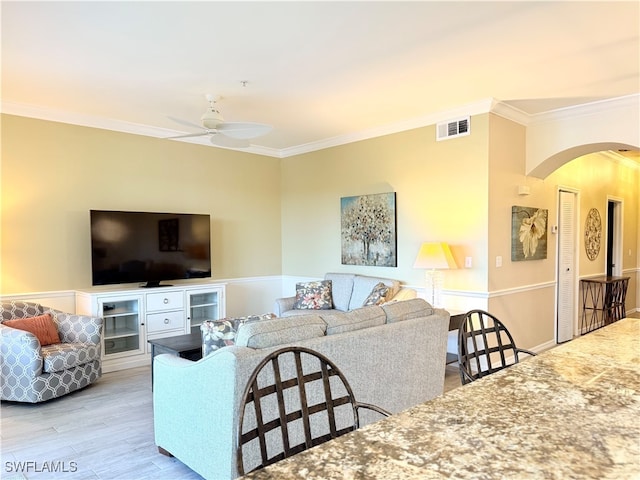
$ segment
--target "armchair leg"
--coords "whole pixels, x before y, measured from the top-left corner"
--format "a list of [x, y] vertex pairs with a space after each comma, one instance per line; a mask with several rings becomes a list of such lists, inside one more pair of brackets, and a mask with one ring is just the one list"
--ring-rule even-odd
[[174, 457], [173, 456], [170, 452], [163, 448], [159, 446], [158, 445], [158, 450], [160, 454], [170, 457]]

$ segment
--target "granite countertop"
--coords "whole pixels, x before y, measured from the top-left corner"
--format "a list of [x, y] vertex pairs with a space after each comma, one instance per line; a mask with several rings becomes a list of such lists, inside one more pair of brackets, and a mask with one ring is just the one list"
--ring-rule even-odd
[[316, 480], [371, 479], [397, 480], [454, 478], [461, 479], [640, 479], [640, 319], [628, 318], [554, 348], [495, 374], [451, 391], [445, 395], [247, 475], [250, 479], [299, 479]]

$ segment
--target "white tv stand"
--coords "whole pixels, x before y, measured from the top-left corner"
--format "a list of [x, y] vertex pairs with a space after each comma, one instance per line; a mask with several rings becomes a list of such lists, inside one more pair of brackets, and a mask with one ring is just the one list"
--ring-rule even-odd
[[102, 349], [103, 371], [108, 372], [150, 364], [150, 348], [148, 340], [197, 332], [201, 323], [205, 320], [213, 320], [225, 317], [225, 284], [217, 283], [200, 283], [144, 288], [133, 286], [121, 286], [97, 287], [76, 291], [76, 313], [103, 317]]

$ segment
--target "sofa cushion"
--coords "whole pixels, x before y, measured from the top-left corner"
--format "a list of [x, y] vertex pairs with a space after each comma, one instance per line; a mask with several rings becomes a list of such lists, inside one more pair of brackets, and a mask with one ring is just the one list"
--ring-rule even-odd
[[296, 284], [296, 297], [294, 305], [294, 310], [323, 310], [333, 308], [332, 295], [332, 282], [329, 280], [322, 281], [302, 282]]
[[430, 315], [434, 313], [433, 307], [423, 299], [418, 298], [408, 300], [388, 303], [381, 306], [381, 307], [386, 313], [386, 323], [392, 323]]
[[30, 332], [38, 338], [41, 346], [45, 346], [60, 343], [60, 339], [57, 326], [53, 320], [52, 315], [48, 313], [46, 314], [40, 315], [28, 318], [23, 318], [5, 321], [3, 324], [10, 327]]
[[373, 289], [364, 302], [362, 306], [367, 306], [380, 305], [386, 301], [386, 297], [390, 294], [389, 293], [390, 288], [380, 281]]
[[354, 279], [353, 289], [348, 310], [359, 308], [363, 305], [366, 299], [378, 283], [382, 283], [390, 288], [389, 296], [393, 296], [398, 291], [400, 284], [397, 280], [376, 277], [372, 277], [357, 275]]
[[356, 309], [348, 312], [324, 313], [320, 317], [327, 323], [326, 335], [330, 335], [342, 333], [385, 324], [386, 319], [386, 315], [384, 311], [381, 307], [373, 306]]
[[225, 346], [234, 345], [238, 330], [240, 326], [246, 323], [264, 320], [269, 320], [277, 317], [272, 312], [267, 314], [221, 319], [220, 320], [206, 321], [201, 324], [202, 340], [202, 356], [204, 357], [216, 350]]
[[327, 324], [318, 316], [313, 316], [305, 315], [285, 318], [276, 318], [270, 321], [245, 323], [239, 327], [236, 339], [236, 345], [259, 349], [288, 344], [317, 337], [321, 337], [325, 335]]
[[42, 347], [41, 351], [43, 358], [43, 371], [47, 373], [51, 373], [64, 371], [100, 359], [100, 350], [98, 345], [82, 343], [59, 343], [52, 344]]
[[338, 310], [345, 311], [349, 311], [349, 304], [353, 289], [354, 280], [356, 276], [355, 274], [343, 273], [327, 273], [325, 276], [325, 280], [332, 280], [332, 295], [334, 308]]

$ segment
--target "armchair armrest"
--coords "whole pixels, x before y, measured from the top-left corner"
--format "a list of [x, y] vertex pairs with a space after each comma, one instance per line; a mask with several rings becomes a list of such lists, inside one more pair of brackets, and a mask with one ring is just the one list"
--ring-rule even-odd
[[71, 314], [57, 310], [48, 308], [44, 312], [52, 315], [54, 321], [58, 326], [58, 330], [60, 337], [62, 343], [72, 343], [76, 342], [100, 345], [103, 319], [99, 317]]
[[279, 298], [275, 300], [275, 313], [279, 318], [283, 312], [288, 311], [293, 309], [295, 302], [295, 296], [289, 297]]
[[[11, 375], [17, 378], [25, 376], [25, 373], [28, 378], [34, 378], [42, 373], [43, 361], [40, 350], [40, 343], [35, 335], [29, 332], [0, 324], [0, 361], [3, 371], [3, 379], [7, 378]], [[10, 355], [13, 357], [19, 357], [19, 361], [6, 361]], [[9, 375], [6, 374], [5, 369], [9, 370]]]

